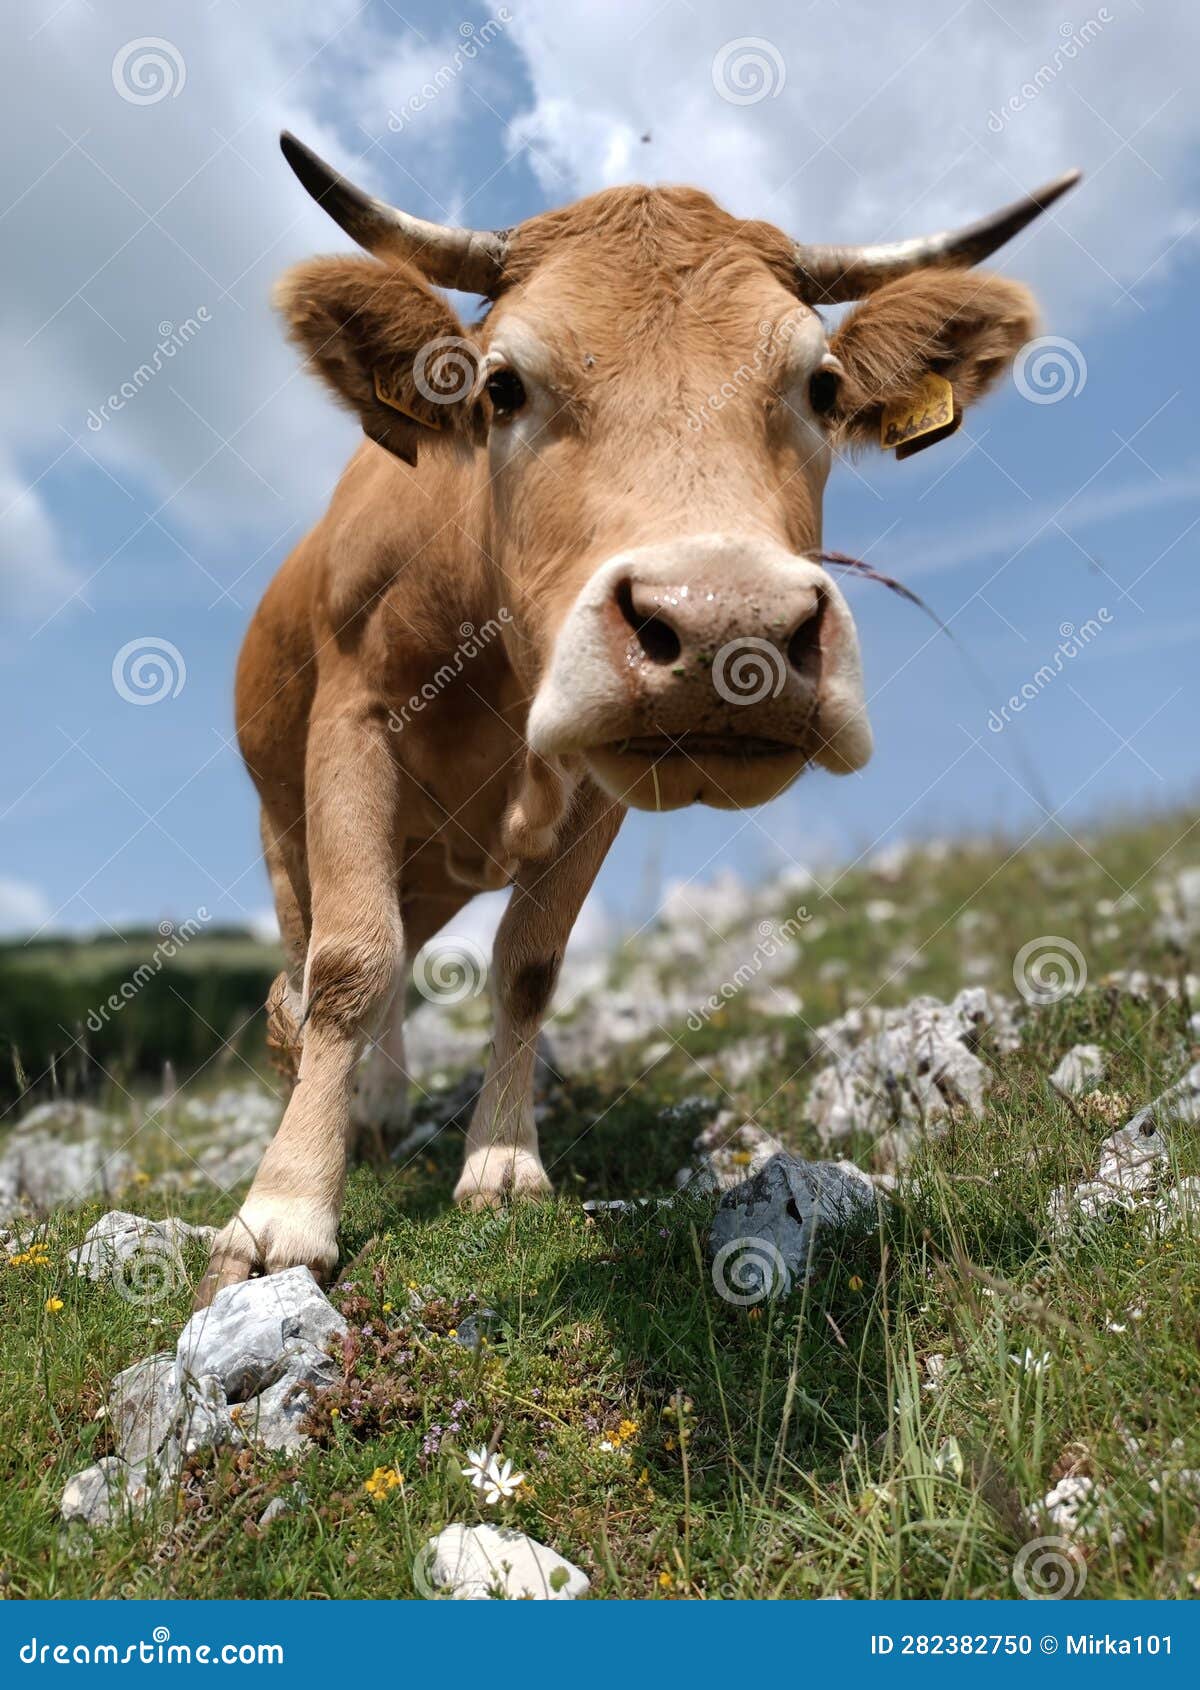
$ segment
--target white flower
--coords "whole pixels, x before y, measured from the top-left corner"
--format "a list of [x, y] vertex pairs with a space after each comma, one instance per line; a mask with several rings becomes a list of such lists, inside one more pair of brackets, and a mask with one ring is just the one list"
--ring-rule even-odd
[[1028, 1346], [1022, 1354], [1010, 1353], [1009, 1359], [1023, 1370], [1037, 1375], [1043, 1372], [1051, 1360], [1051, 1352], [1045, 1352], [1038, 1358]]
[[501, 1460], [499, 1454], [490, 1454], [484, 1445], [475, 1450], [468, 1449], [466, 1466], [461, 1469], [462, 1475], [470, 1480], [473, 1486], [483, 1493], [483, 1501], [491, 1506], [514, 1495], [524, 1480], [525, 1474], [513, 1472], [512, 1463], [507, 1459]]
[[494, 1456], [489, 1469], [489, 1482], [484, 1499], [488, 1505], [493, 1505], [514, 1495], [524, 1481], [525, 1474], [513, 1472], [511, 1461], [506, 1459], [502, 1464]]

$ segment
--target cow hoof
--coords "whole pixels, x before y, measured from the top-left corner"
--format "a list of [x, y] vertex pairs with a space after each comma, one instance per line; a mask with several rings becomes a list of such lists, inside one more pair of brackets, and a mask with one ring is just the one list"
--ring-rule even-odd
[[276, 1273], [295, 1266], [308, 1266], [319, 1283], [330, 1279], [337, 1261], [337, 1215], [317, 1203], [302, 1199], [260, 1198], [249, 1196], [238, 1215], [220, 1231], [214, 1241], [207, 1270], [197, 1286], [193, 1306], [197, 1310], [208, 1306], [220, 1288], [246, 1280], [255, 1272]]
[[490, 1148], [468, 1155], [454, 1193], [455, 1203], [469, 1211], [480, 1211], [498, 1208], [507, 1201], [539, 1199], [551, 1196], [553, 1188], [536, 1153]]

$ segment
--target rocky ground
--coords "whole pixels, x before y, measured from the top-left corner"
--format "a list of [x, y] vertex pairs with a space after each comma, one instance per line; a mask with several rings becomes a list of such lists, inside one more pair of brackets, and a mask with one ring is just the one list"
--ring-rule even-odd
[[1188, 1594], [1200, 1578], [1200, 1440], [1193, 1424], [1200, 1279], [1200, 980], [1200, 871], [1179, 818], [1053, 848], [970, 845], [887, 850], [846, 871], [677, 889], [654, 924], [608, 951], [568, 959], [539, 1066], [537, 1113], [559, 1201], [518, 1213], [466, 1218], [447, 1207], [487, 1032], [485, 995], [450, 987], [413, 1002], [411, 1123], [388, 1175], [356, 1171], [348, 1195], [341, 1276], [327, 1296], [304, 1270], [226, 1290], [203, 1317], [185, 1318], [211, 1228], [230, 1214], [282, 1112], [282, 1086], [268, 1071], [142, 1097], [135, 1088], [35, 1103], [0, 1140], [0, 1378], [0, 1574], [18, 1594], [638, 1595], [1001, 1595], [1053, 1576], [1073, 1594]]

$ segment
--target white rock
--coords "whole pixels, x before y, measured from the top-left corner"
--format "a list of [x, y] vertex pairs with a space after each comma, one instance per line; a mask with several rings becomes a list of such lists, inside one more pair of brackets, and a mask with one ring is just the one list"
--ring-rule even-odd
[[236, 1425], [245, 1436], [271, 1449], [293, 1452], [303, 1448], [311, 1441], [302, 1428], [302, 1422], [312, 1405], [314, 1390], [329, 1387], [337, 1377], [336, 1365], [327, 1354], [310, 1344], [303, 1344], [289, 1351], [287, 1371], [268, 1388], [232, 1410]]
[[185, 1273], [181, 1247], [190, 1240], [207, 1246], [215, 1236], [215, 1228], [193, 1226], [175, 1217], [155, 1221], [124, 1211], [109, 1211], [89, 1228], [81, 1244], [67, 1252], [74, 1273], [94, 1281], [111, 1276], [115, 1270], [148, 1256], [162, 1257], [164, 1277], [181, 1276]]
[[920, 1136], [944, 1131], [953, 1110], [981, 1113], [991, 1070], [976, 1052], [985, 1034], [1002, 1052], [1014, 1048], [1019, 1039], [1012, 1005], [979, 986], [961, 990], [949, 1005], [931, 997], [919, 997], [901, 1010], [855, 1009], [817, 1030], [818, 1048], [833, 1060], [815, 1076], [807, 1097], [807, 1111], [824, 1142], [831, 1145], [852, 1134], [869, 1134], [876, 1139], [876, 1153], [885, 1166], [899, 1166]]
[[1080, 1223], [1100, 1220], [1113, 1209], [1137, 1212], [1159, 1231], [1178, 1225], [1191, 1226], [1195, 1217], [1194, 1183], [1191, 1179], [1179, 1181], [1174, 1193], [1162, 1185], [1168, 1169], [1168, 1129], [1175, 1123], [1191, 1124], [1200, 1119], [1200, 1064], [1196, 1065], [1182, 1078], [1101, 1143], [1098, 1168], [1093, 1178], [1074, 1187], [1060, 1186], [1052, 1194], [1047, 1207], [1054, 1231], [1061, 1233]]
[[1040, 1503], [1027, 1510], [1026, 1517], [1031, 1527], [1039, 1528], [1044, 1518], [1059, 1534], [1067, 1538], [1096, 1536], [1104, 1531], [1114, 1543], [1123, 1541], [1123, 1533], [1107, 1521], [1110, 1501], [1089, 1476], [1069, 1476], [1060, 1480]]
[[160, 1462], [169, 1471], [174, 1471], [187, 1456], [206, 1448], [223, 1448], [243, 1441], [239, 1428], [235, 1425], [221, 1380], [214, 1374], [189, 1375], [184, 1382], [176, 1428], [160, 1453]]
[[163, 1445], [173, 1428], [183, 1400], [175, 1380], [175, 1358], [173, 1352], [164, 1352], [128, 1367], [114, 1377], [108, 1395], [108, 1417], [119, 1455], [127, 1462], [145, 1462]]
[[297, 1483], [290, 1486], [288, 1490], [274, 1497], [267, 1505], [258, 1519], [258, 1525], [261, 1530], [281, 1517], [291, 1513], [308, 1503], [308, 1494], [302, 1485]]
[[451, 1524], [429, 1541], [419, 1563], [421, 1581], [429, 1584], [431, 1594], [445, 1592], [455, 1599], [532, 1599], [569, 1600], [584, 1595], [590, 1583], [583, 1571], [550, 1547], [522, 1533], [486, 1524], [475, 1526]]
[[1106, 1057], [1101, 1047], [1093, 1044], [1080, 1044], [1072, 1047], [1061, 1059], [1049, 1078], [1050, 1085], [1058, 1091], [1077, 1097], [1091, 1082], [1102, 1080], [1106, 1069]]
[[740, 1122], [735, 1111], [725, 1110], [698, 1135], [692, 1144], [698, 1159], [676, 1172], [675, 1187], [696, 1192], [711, 1192], [728, 1190], [738, 1186], [783, 1150], [782, 1142], [753, 1123]]
[[133, 1163], [126, 1153], [103, 1142], [115, 1130], [113, 1121], [88, 1106], [49, 1103], [36, 1107], [19, 1122], [0, 1155], [0, 1220], [14, 1219], [25, 1206], [41, 1213], [57, 1206], [76, 1203], [119, 1190], [133, 1174]]
[[876, 1215], [878, 1198], [871, 1179], [850, 1161], [810, 1162], [785, 1154], [775, 1155], [751, 1178], [724, 1194], [713, 1218], [708, 1241], [714, 1287], [724, 1299], [740, 1306], [783, 1295], [810, 1276], [812, 1259], [826, 1230]]
[[109, 1456], [75, 1475], [67, 1482], [60, 1504], [61, 1517], [67, 1522], [78, 1521], [93, 1527], [108, 1527], [121, 1517], [138, 1511], [150, 1501], [154, 1492], [142, 1465], [131, 1466], [116, 1456]]
[[193, 1314], [181, 1332], [176, 1351], [176, 1378], [181, 1387], [188, 1376], [216, 1375], [229, 1401], [239, 1403], [270, 1386], [288, 1371], [290, 1355], [304, 1345], [320, 1349], [347, 1330], [345, 1320], [329, 1303], [307, 1267], [295, 1267], [287, 1271], [225, 1287], [217, 1292], [210, 1306]]

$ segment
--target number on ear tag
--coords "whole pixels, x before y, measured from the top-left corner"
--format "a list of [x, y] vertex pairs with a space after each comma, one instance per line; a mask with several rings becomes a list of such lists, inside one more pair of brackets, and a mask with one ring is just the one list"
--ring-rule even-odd
[[961, 424], [962, 412], [955, 405], [952, 384], [943, 376], [927, 372], [910, 397], [884, 406], [881, 416], [880, 444], [885, 449], [895, 449], [898, 461], [954, 433]]

